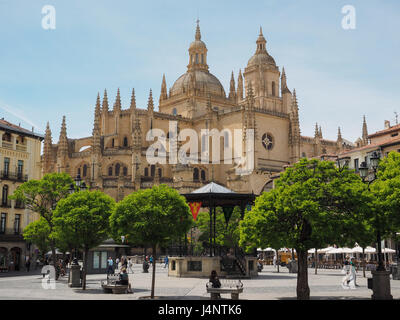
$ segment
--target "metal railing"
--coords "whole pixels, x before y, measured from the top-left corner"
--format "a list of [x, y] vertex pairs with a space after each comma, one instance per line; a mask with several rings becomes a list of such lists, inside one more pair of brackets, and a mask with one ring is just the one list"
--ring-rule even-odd
[[0, 170], [0, 179], [3, 179], [7, 180], [24, 182], [28, 181], [28, 175], [25, 175], [19, 172], [15, 172], [7, 171], [2, 170], [1, 172]]
[[0, 207], [7, 208], [11, 208], [11, 200], [9, 199], [2, 199], [2, 201], [0, 203]]
[[18, 235], [22, 236], [22, 230], [19, 226], [19, 228], [10, 228], [0, 229], [0, 235]]

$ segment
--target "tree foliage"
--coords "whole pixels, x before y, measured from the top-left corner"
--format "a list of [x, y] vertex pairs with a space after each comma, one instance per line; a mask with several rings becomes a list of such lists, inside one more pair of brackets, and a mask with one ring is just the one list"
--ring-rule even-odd
[[340, 243], [349, 237], [366, 217], [369, 213], [368, 206], [370, 199], [366, 186], [356, 174], [350, 170], [337, 168], [333, 162], [325, 161], [301, 159], [298, 163], [286, 169], [277, 180], [274, 189], [257, 198], [254, 208], [246, 214], [244, 219], [241, 223], [241, 245], [248, 247], [288, 247], [296, 249], [299, 259], [299, 266], [297, 294], [299, 299], [309, 299], [309, 292], [307, 274], [307, 251], [312, 248], [321, 248], [333, 243]]
[[[59, 242], [72, 244], [76, 247], [83, 249], [84, 253], [84, 273], [86, 276], [87, 264], [87, 256], [90, 249], [99, 245], [110, 236], [109, 219], [115, 206], [114, 199], [100, 191], [81, 191], [74, 193], [68, 197], [60, 200], [54, 213], [55, 235]], [[83, 287], [85, 290], [85, 278], [84, 276]]]
[[[140, 190], [127, 196], [117, 204], [116, 208], [110, 219], [110, 223], [112, 230], [114, 236], [126, 236], [130, 244], [143, 245], [147, 245], [152, 246], [154, 262], [156, 259], [156, 254], [157, 246], [164, 246], [184, 235], [190, 228], [192, 224], [192, 219], [189, 207], [186, 202], [184, 197], [179, 194], [176, 190], [164, 185], [154, 186], [150, 189]], [[155, 276], [155, 263], [153, 263], [151, 298], [154, 298]]]

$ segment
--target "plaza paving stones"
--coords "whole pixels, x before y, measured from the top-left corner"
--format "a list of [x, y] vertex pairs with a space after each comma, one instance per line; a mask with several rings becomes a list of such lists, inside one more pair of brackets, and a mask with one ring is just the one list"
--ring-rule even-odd
[[[81, 299], [98, 300], [136, 300], [150, 295], [151, 279], [151, 268], [149, 273], [142, 273], [142, 266], [138, 264], [134, 266], [134, 273], [129, 275], [134, 292], [133, 294], [123, 294], [119, 295], [103, 293], [100, 281], [106, 279], [106, 274], [87, 275], [87, 291], [77, 288], [69, 288], [67, 284], [68, 278], [63, 276], [56, 284], [56, 290], [46, 290], [42, 288], [42, 276], [37, 272], [31, 275], [23, 271], [18, 273], [0, 274], [0, 300], [19, 299], [44, 299], [77, 300]], [[244, 287], [244, 293], [240, 295], [240, 299], [260, 300], [289, 299], [296, 299], [296, 288], [297, 278], [296, 274], [289, 274], [287, 268], [281, 266], [279, 274], [273, 266], [265, 266], [257, 278], [242, 280]], [[372, 292], [367, 286], [367, 278], [362, 278], [362, 271], [357, 272], [357, 290], [343, 290], [340, 283], [343, 276], [339, 270], [319, 269], [316, 276], [313, 269], [309, 269], [309, 283], [311, 295], [311, 299], [320, 299], [324, 300], [343, 299], [370, 299]], [[209, 296], [206, 292], [207, 279], [193, 278], [184, 278], [168, 277], [167, 270], [158, 264], [156, 270], [156, 286], [155, 295], [160, 299], [183, 300], [208, 300]], [[400, 280], [391, 280], [391, 291], [394, 299], [400, 299]], [[367, 277], [371, 277], [370, 271], [366, 273]]]

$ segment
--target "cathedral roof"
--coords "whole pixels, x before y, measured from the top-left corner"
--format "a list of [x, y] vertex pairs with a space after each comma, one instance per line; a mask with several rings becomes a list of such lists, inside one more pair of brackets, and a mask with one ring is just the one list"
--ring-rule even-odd
[[203, 70], [193, 70], [189, 71], [182, 75], [176, 80], [171, 89], [171, 96], [183, 93], [188, 91], [191, 83], [195, 83], [195, 88], [199, 88], [199, 89], [209, 93], [215, 95], [226, 97], [224, 89], [222, 85], [218, 79], [213, 75], [207, 71]]

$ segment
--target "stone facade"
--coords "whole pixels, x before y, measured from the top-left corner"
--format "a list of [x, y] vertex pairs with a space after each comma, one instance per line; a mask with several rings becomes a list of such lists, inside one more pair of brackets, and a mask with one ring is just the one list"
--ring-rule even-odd
[[32, 248], [24, 240], [22, 234], [23, 229], [30, 223], [38, 219], [39, 215], [24, 208], [23, 204], [17, 202], [9, 199], [18, 186], [29, 179], [41, 179], [41, 156], [40, 158], [42, 136], [1, 119], [0, 122], [0, 186], [2, 192], [1, 196], [0, 211], [0, 270], [18, 270], [24, 266], [24, 260], [26, 255], [32, 255]]
[[[289, 90], [285, 70], [278, 67], [266, 48], [266, 42], [261, 29], [256, 42], [256, 52], [249, 60], [244, 72], [240, 70], [236, 81], [232, 71], [229, 91], [227, 95], [220, 82], [209, 70], [207, 58], [208, 49], [201, 39], [200, 27], [197, 23], [194, 41], [190, 44], [187, 71], [167, 90], [165, 74], [162, 79], [158, 108], [156, 112], [152, 91], [149, 95], [147, 109], [137, 108], [133, 89], [129, 108], [123, 110], [119, 90], [112, 108], [110, 109], [106, 90], [102, 99], [98, 93], [94, 114], [93, 136], [79, 139], [68, 139], [64, 116], [58, 144], [53, 144], [51, 132], [48, 126], [46, 131], [42, 161], [43, 173], [54, 172], [66, 172], [75, 177], [78, 173], [93, 188], [102, 190], [117, 200], [136, 190], [163, 183], [175, 188], [182, 193], [189, 192], [209, 182], [214, 181], [235, 191], [259, 194], [269, 185], [272, 176], [303, 157], [313, 157], [340, 152], [353, 146], [343, 141], [339, 133], [337, 142], [323, 139], [321, 129], [317, 124], [315, 137], [301, 137], [300, 130], [299, 109], [295, 90]], [[216, 129], [220, 132], [227, 131], [253, 129], [255, 133], [254, 169], [251, 174], [243, 175], [236, 174], [236, 164], [227, 162], [190, 164], [149, 164], [146, 158], [146, 151], [153, 141], [146, 141], [146, 135], [150, 129], [159, 129], [169, 133], [170, 121], [176, 121], [178, 132], [187, 129], [194, 129], [201, 136], [201, 129]], [[219, 152], [223, 158], [224, 148], [230, 148], [230, 139], [224, 139], [219, 148], [210, 147], [206, 152]], [[198, 145], [203, 146], [203, 138], [199, 137]], [[174, 150], [165, 150], [169, 158]]]

